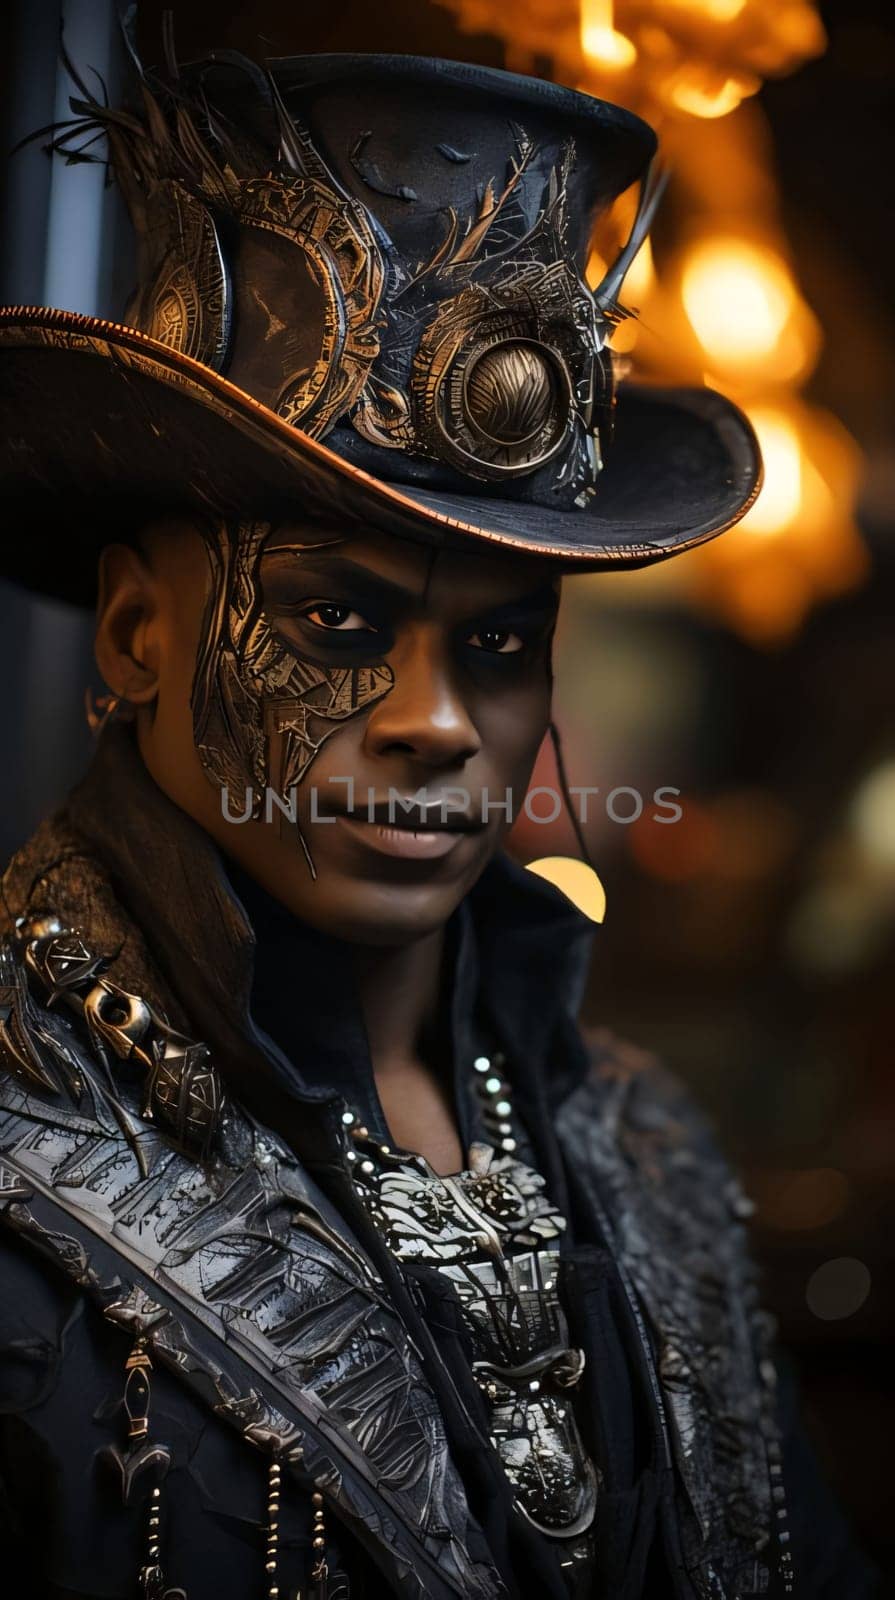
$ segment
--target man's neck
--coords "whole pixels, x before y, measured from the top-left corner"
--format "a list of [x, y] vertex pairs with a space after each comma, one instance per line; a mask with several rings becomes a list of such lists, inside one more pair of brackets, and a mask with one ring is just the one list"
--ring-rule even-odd
[[438, 1173], [456, 1173], [464, 1164], [464, 1153], [456, 1121], [452, 1085], [437, 1052], [431, 1048], [440, 1009], [445, 941], [443, 929], [398, 949], [358, 951], [356, 958], [359, 992], [377, 1091], [394, 1143], [422, 1154]]
[[403, 946], [382, 948], [357, 947], [355, 962], [358, 992], [364, 1017], [371, 1059], [377, 1079], [421, 1056], [425, 1037], [430, 1034], [438, 1012], [445, 942], [443, 928]]

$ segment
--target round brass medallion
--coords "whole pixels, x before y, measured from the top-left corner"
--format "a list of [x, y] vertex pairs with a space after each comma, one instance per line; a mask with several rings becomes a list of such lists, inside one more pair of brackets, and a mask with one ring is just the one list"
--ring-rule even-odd
[[464, 344], [459, 342], [438, 353], [430, 371], [430, 386], [440, 454], [473, 477], [496, 479], [532, 472], [552, 459], [562, 447], [569, 430], [572, 405], [570, 378], [561, 357], [540, 341], [517, 336], [499, 337]]
[[474, 284], [443, 304], [422, 336], [413, 364], [411, 403], [418, 452], [448, 463], [468, 477], [495, 482], [531, 475], [558, 457], [587, 424], [588, 399], [579, 374], [587, 343], [576, 335], [562, 302], [554, 319], [549, 294], [533, 292], [544, 287], [542, 270], [533, 267], [535, 282], [521, 285], [513, 278], [499, 298], [495, 289]]
[[531, 343], [514, 340], [495, 345], [479, 355], [466, 371], [464, 393], [465, 409], [470, 425], [485, 438], [510, 451], [531, 441], [541, 440], [560, 413], [560, 397], [555, 369], [544, 353]]

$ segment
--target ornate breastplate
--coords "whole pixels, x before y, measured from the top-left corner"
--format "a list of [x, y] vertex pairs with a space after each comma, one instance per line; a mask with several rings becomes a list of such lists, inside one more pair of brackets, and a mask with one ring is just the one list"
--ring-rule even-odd
[[546, 1195], [544, 1179], [520, 1157], [508, 1086], [500, 1074], [500, 1057], [477, 1059], [475, 1081], [484, 1130], [495, 1143], [477, 1142], [470, 1147], [468, 1171], [440, 1177], [421, 1156], [377, 1144], [348, 1112], [356, 1147], [350, 1154], [356, 1187], [377, 1229], [399, 1260], [428, 1263], [450, 1280], [458, 1296], [473, 1348], [473, 1372], [489, 1408], [491, 1438], [523, 1515], [546, 1537], [563, 1541], [562, 1564], [576, 1588], [591, 1557], [590, 1530], [597, 1502], [597, 1477], [578, 1430], [572, 1401], [584, 1367], [583, 1353], [569, 1346], [568, 1330], [558, 1291], [559, 1241], [567, 1223]]

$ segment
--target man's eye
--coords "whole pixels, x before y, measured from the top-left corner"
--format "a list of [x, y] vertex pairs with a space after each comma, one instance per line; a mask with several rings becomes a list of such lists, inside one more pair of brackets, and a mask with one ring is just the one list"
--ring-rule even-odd
[[340, 631], [349, 632], [362, 631], [373, 632], [377, 631], [356, 611], [352, 610], [349, 605], [334, 603], [316, 603], [303, 611], [302, 615], [316, 626], [329, 631]]
[[508, 630], [490, 629], [480, 629], [467, 637], [467, 643], [475, 648], [495, 654], [510, 654], [515, 653], [523, 649], [523, 641], [519, 635]]

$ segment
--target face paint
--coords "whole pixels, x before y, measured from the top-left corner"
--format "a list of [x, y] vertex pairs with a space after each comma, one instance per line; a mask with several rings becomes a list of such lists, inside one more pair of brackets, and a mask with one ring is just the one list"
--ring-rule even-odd
[[[213, 785], [240, 798], [251, 790], [253, 819], [259, 817], [268, 787], [287, 803], [327, 739], [346, 721], [381, 699], [393, 687], [394, 675], [390, 666], [325, 666], [307, 658], [282, 639], [265, 614], [260, 573], [261, 554], [272, 527], [268, 522], [247, 522], [221, 526], [205, 539], [212, 570], [212, 584], [205, 614], [191, 698], [194, 739], [204, 772]], [[306, 839], [297, 829], [310, 869], [314, 870]]]

